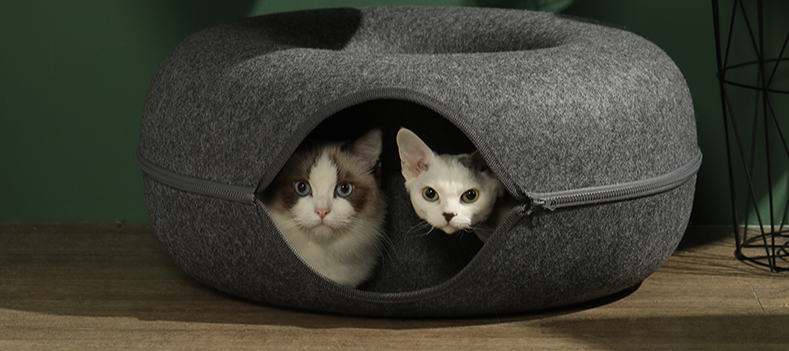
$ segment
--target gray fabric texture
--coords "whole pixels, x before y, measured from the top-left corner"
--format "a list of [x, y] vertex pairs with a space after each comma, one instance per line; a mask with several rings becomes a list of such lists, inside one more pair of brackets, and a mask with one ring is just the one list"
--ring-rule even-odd
[[542, 13], [478, 8], [389, 7], [306, 11], [256, 17], [207, 29], [184, 40], [162, 63], [151, 82], [143, 113], [139, 151], [146, 160], [180, 174], [219, 183], [265, 189], [295, 148], [306, 138], [348, 139], [375, 126], [384, 129], [384, 183], [389, 205], [386, 229], [389, 243], [374, 277], [359, 289], [345, 288], [324, 279], [301, 262], [281, 236], [262, 203], [240, 204], [175, 190], [145, 177], [146, 197], [153, 229], [174, 262], [199, 281], [228, 293], [278, 306], [340, 313], [389, 316], [461, 316], [515, 313], [566, 305], [602, 297], [633, 286], [651, 274], [671, 255], [683, 234], [692, 205], [694, 181], [662, 194], [628, 201], [530, 214], [513, 213], [514, 227], [501, 229], [483, 246], [473, 235], [453, 236], [413, 232], [418, 221], [405, 194], [394, 137], [400, 125], [412, 129], [439, 153], [480, 151], [514, 198], [528, 204], [528, 194], [610, 185], [650, 178], [673, 171], [691, 160], [698, 152], [691, 96], [680, 71], [662, 50], [639, 36], [621, 30]]

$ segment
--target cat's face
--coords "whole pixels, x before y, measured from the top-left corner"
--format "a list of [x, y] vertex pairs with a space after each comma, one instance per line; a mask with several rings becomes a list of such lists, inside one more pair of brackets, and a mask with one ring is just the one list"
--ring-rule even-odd
[[488, 218], [498, 197], [503, 193], [503, 186], [490, 172], [479, 154], [465, 155], [437, 155], [414, 134], [406, 129], [402, 129], [398, 134], [397, 140], [401, 159], [402, 173], [405, 179], [405, 187], [409, 193], [413, 208], [418, 216], [434, 227], [451, 234], [459, 230], [471, 230]]
[[288, 212], [289, 222], [284, 226], [293, 225], [307, 233], [311, 233], [316, 240], [327, 240], [347, 232], [352, 228], [380, 218], [383, 211], [383, 201], [375, 175], [375, 170], [381, 150], [381, 137], [379, 132], [361, 138], [348, 147], [330, 146], [300, 151], [293, 155], [280, 173], [272, 186], [277, 189], [275, 205]]

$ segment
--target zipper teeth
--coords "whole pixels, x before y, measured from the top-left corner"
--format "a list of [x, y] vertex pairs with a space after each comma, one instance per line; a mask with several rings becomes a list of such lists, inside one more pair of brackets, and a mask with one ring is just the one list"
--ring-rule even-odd
[[663, 182], [652, 185], [643, 185], [605, 191], [590, 192], [586, 193], [570, 195], [560, 196], [544, 199], [545, 206], [550, 209], [552, 208], [565, 207], [577, 203], [583, 203], [599, 201], [601, 200], [632, 196], [637, 194], [649, 192], [651, 190], [663, 187], [665, 184]]
[[640, 181], [611, 186], [607, 186], [544, 194], [534, 194], [530, 196], [533, 200], [533, 207], [537, 209], [546, 209], [552, 211], [562, 208], [632, 199], [675, 189], [688, 181], [697, 174], [702, 160], [702, 154], [700, 150], [692, 161], [675, 171], [665, 175]]
[[190, 190], [193, 192], [200, 194], [204, 194], [215, 197], [235, 199], [238, 201], [244, 201], [246, 194], [244, 193], [227, 189], [222, 189], [205, 185], [192, 184], [192, 183], [180, 180], [175, 180], [174, 182], [179, 187]]
[[155, 180], [169, 186], [177, 189], [211, 197], [245, 203], [254, 203], [254, 189], [250, 187], [236, 186], [217, 183], [197, 178], [190, 177], [176, 173], [160, 167], [143, 158], [138, 148], [136, 153], [136, 157], [138, 165], [143, 172]]

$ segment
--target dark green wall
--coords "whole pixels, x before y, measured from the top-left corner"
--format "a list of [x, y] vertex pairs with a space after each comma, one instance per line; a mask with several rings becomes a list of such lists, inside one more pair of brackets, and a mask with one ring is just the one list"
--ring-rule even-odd
[[68, 1], [1, 1], [0, 6], [0, 111], [0, 185], [0, 221], [147, 221], [140, 174], [133, 157], [138, 137], [141, 111], [148, 83], [159, 62], [175, 44], [191, 33], [207, 26], [245, 16], [254, 4], [250, 1], [221, 6], [208, 1], [99, 1], [72, 0]]
[[[174, 45], [193, 32], [211, 25], [251, 15], [314, 7], [376, 5], [410, 5], [415, 4], [448, 6], [479, 5], [519, 7], [541, 3], [545, 0], [350, 1], [305, 1], [297, 2], [263, 1], [168, 1], [151, 0], [85, 1], [6, 1], [0, 2], [0, 146], [0, 221], [147, 221], [140, 174], [133, 157], [138, 137], [140, 116], [148, 82], [160, 61]], [[693, 94], [699, 127], [699, 139], [706, 156], [699, 178], [694, 221], [698, 224], [729, 224], [730, 218], [718, 90], [715, 78], [715, 59], [710, 5], [708, 1], [683, 1], [577, 0], [566, 12], [624, 26], [663, 47], [676, 61], [685, 74]]]

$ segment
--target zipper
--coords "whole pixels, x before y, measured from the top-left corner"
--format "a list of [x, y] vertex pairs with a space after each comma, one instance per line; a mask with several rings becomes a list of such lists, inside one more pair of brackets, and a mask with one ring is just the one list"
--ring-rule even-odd
[[620, 184], [586, 188], [547, 193], [529, 193], [525, 194], [531, 199], [531, 206], [527, 207], [523, 213], [527, 216], [534, 212], [544, 210], [553, 211], [563, 208], [629, 200], [672, 190], [682, 185], [693, 178], [697, 174], [702, 162], [702, 154], [700, 150], [692, 160], [681, 167], [669, 173], [660, 176], [642, 180]]
[[138, 147], [136, 154], [136, 159], [139, 167], [143, 172], [156, 181], [177, 189], [215, 198], [250, 204], [255, 202], [255, 188], [251, 187], [237, 186], [224, 184], [187, 176], [162, 168], [143, 158]]
[[[546, 193], [526, 193], [526, 197], [530, 199], [530, 205], [524, 207], [523, 213], [528, 216], [534, 212], [545, 210], [552, 211], [563, 208], [605, 203], [628, 200], [651, 195], [675, 189], [691, 179], [697, 174], [702, 162], [702, 154], [700, 150], [692, 160], [675, 171], [656, 177], [627, 183]], [[143, 158], [138, 148], [136, 158], [138, 165], [143, 172], [155, 180], [177, 189], [211, 197], [250, 204], [255, 201], [255, 192], [256, 188], [223, 184], [187, 176], [162, 168]]]
[[[537, 211], [554, 211], [562, 208], [627, 200], [646, 196], [672, 190], [692, 179], [697, 173], [701, 165], [702, 154], [700, 150], [692, 160], [678, 169], [667, 174], [643, 180], [615, 185], [585, 188], [581, 189], [547, 193], [524, 193], [529, 203], [521, 203], [512, 211], [500, 228], [511, 228], [524, 216], [528, 216]], [[162, 168], [145, 159], [137, 149], [136, 160], [141, 170], [152, 179], [174, 188], [206, 196], [249, 204], [255, 203], [255, 187], [234, 186], [187, 176]], [[442, 284], [416, 291], [395, 293], [378, 293], [356, 290], [341, 286], [325, 278], [318, 280], [316, 284], [329, 284], [328, 288], [335, 293], [355, 300], [379, 303], [398, 303], [421, 300], [437, 294], [444, 294], [461, 282], [456, 276]]]

